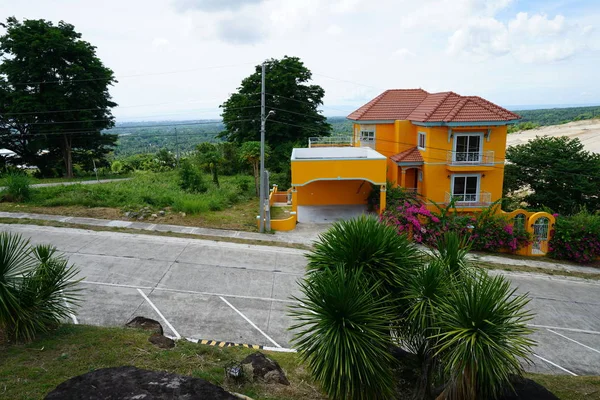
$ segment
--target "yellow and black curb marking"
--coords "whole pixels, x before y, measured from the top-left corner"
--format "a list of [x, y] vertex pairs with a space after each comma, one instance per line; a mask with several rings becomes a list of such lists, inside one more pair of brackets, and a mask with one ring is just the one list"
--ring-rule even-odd
[[243, 344], [230, 342], [210, 340], [206, 340], [202, 339], [197, 341], [200, 344], [218, 347], [241, 347], [253, 349], [258, 350], [262, 350], [264, 346], [260, 345]]

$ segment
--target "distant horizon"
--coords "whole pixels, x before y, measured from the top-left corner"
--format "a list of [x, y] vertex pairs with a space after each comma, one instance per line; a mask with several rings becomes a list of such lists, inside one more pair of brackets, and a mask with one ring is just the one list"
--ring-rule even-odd
[[[145, 119], [136, 119], [136, 117], [122, 118], [116, 118], [116, 124], [137, 123], [149, 123], [170, 122], [174, 122], [178, 121], [182, 122], [193, 121], [213, 121], [216, 123], [223, 121], [221, 117], [194, 118], [193, 113], [188, 116], [177, 118]], [[511, 111], [526, 111], [552, 109], [576, 108], [583, 107], [595, 107], [600, 106], [600, 102], [596, 103], [562, 104], [544, 104], [518, 105], [501, 106]], [[324, 115], [328, 118], [346, 118], [346, 116], [361, 106], [357, 106], [338, 105], [330, 107], [324, 106]], [[326, 112], [328, 108], [331, 110], [342, 111], [341, 108], [348, 108], [347, 115], [328, 113]], [[188, 113], [187, 111], [181, 114]]]

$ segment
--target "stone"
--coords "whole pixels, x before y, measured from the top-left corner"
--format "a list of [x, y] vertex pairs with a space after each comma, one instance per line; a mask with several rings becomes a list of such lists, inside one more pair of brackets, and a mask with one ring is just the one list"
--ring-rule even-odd
[[158, 216], [158, 215], [153, 213], [152, 215], [151, 213], [151, 217], [153, 218], [157, 218]]
[[166, 214], [167, 213], [163, 210], [159, 211], [159, 213], [160, 216], [165, 216]]
[[130, 218], [130, 217], [132, 213], [128, 211], [124, 213], [124, 216], [128, 218]]
[[158, 347], [164, 349], [172, 348], [175, 347], [175, 341], [158, 333], [154, 333], [149, 337], [148, 341]]
[[140, 221], [144, 220], [144, 215], [140, 215], [137, 219]]
[[182, 217], [186, 217], [186, 213], [184, 212], [180, 212], [180, 216]]
[[533, 380], [525, 378], [514, 377], [512, 380], [514, 391], [508, 389], [505, 394], [499, 397], [498, 400], [520, 400], [524, 399], [547, 400], [558, 400], [560, 399], [547, 389]]
[[290, 384], [285, 374], [277, 362], [267, 357], [262, 352], [257, 352], [248, 356], [240, 362], [248, 377], [252, 376], [254, 381], [261, 380], [267, 383], [276, 383], [286, 385]]
[[48, 400], [132, 400], [136, 399], [155, 400], [234, 400], [239, 398], [219, 387], [201, 379], [160, 371], [152, 371], [140, 369], [130, 366], [100, 369], [89, 373], [72, 378], [60, 384], [44, 398]]
[[140, 316], [137, 316], [125, 324], [126, 327], [131, 328], [141, 329], [153, 332], [162, 335], [163, 331], [162, 325], [158, 321]]

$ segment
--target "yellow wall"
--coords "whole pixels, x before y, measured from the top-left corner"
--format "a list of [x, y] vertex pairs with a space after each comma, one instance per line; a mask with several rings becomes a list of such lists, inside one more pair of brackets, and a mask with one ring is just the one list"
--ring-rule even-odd
[[335, 159], [333, 160], [311, 160], [291, 161], [292, 177], [292, 186], [301, 186], [315, 180], [325, 180], [352, 179], [369, 180], [376, 184], [385, 184], [386, 180], [386, 159], [358, 159], [354, 160], [350, 159]]
[[[490, 140], [483, 139], [483, 151], [494, 151], [494, 166], [455, 166], [449, 167], [447, 163], [448, 151], [453, 151], [454, 137], [448, 139], [448, 127], [424, 127], [415, 125], [410, 121], [396, 121], [392, 124], [376, 124], [375, 129], [376, 150], [387, 157], [387, 180], [399, 185], [401, 170], [389, 157], [417, 145], [418, 132], [426, 132], [426, 149], [421, 152], [424, 160], [423, 171], [423, 180], [420, 184], [420, 192], [424, 198], [440, 204], [445, 201], [445, 192], [451, 193], [451, 175], [456, 174], [481, 174], [480, 191], [491, 193], [491, 200], [495, 201], [501, 198], [502, 192], [507, 126], [456, 127], [451, 129], [455, 133], [481, 132], [487, 134], [491, 130]], [[413, 178], [406, 176], [406, 187], [413, 187]], [[360, 124], [354, 123], [354, 129], [355, 136], [360, 130]]]
[[357, 180], [344, 180], [334, 181], [319, 181], [313, 182], [305, 186], [297, 186], [298, 200], [298, 205], [336, 205], [359, 204], [366, 204], [369, 195], [371, 191], [372, 186], [369, 182]]

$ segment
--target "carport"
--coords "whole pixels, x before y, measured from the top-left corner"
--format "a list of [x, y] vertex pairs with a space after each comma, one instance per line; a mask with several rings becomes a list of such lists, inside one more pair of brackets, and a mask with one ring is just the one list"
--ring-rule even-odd
[[315, 148], [297, 148], [293, 150], [291, 160], [293, 209], [297, 212], [298, 222], [323, 223], [329, 223], [344, 219], [348, 219], [367, 211], [367, 200], [372, 190], [372, 184], [380, 187], [380, 194], [379, 213], [385, 209], [386, 199], [386, 157], [371, 148], [365, 147], [319, 147]]

